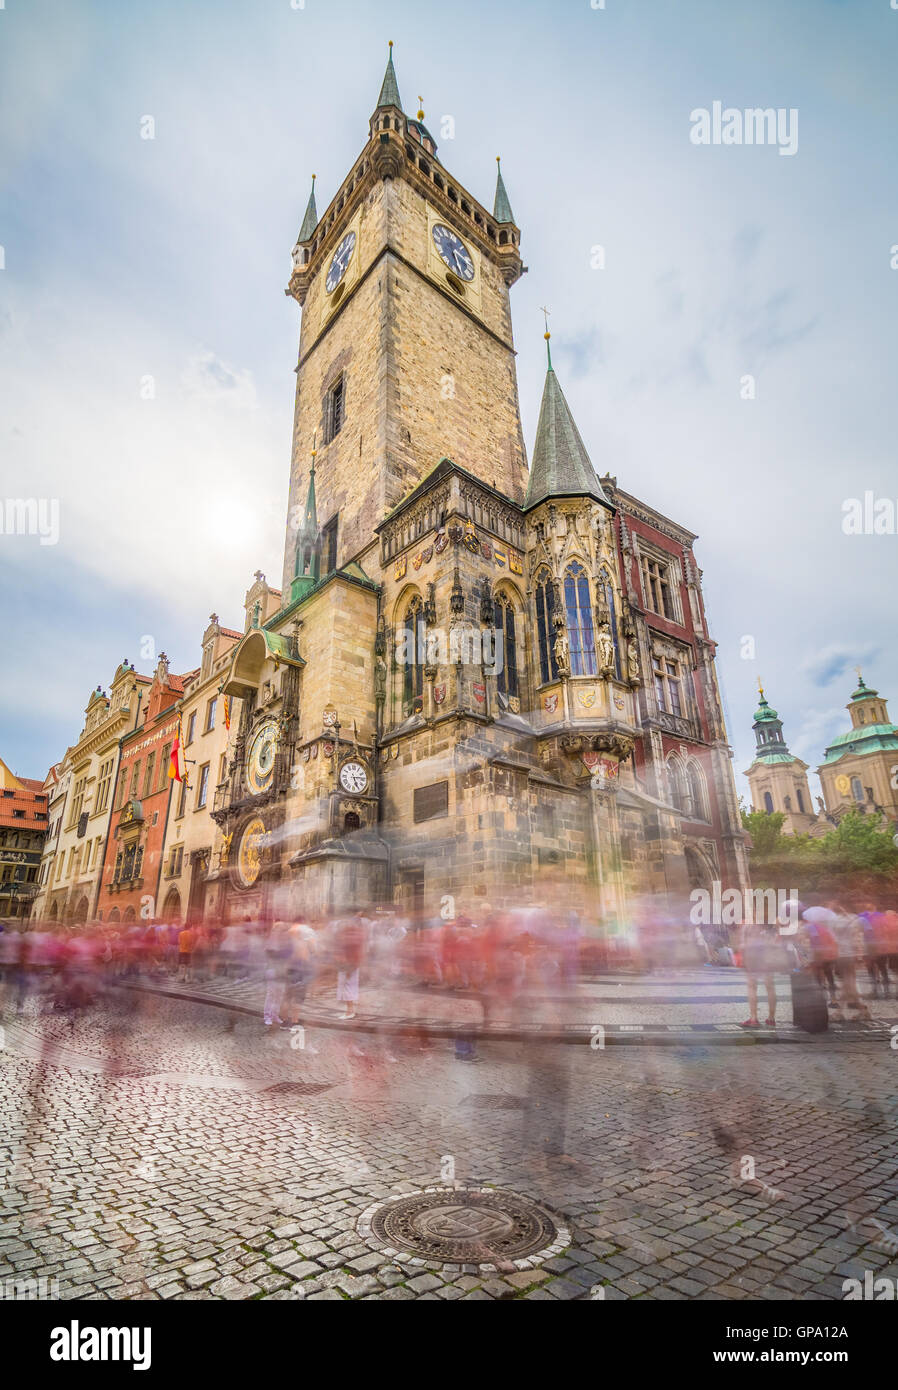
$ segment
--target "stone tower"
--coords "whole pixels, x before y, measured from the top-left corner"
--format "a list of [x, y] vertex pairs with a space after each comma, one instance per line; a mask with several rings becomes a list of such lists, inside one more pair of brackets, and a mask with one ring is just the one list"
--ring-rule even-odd
[[807, 778], [808, 765], [790, 753], [784, 739], [782, 721], [766, 700], [763, 689], [759, 684], [760, 699], [753, 726], [757, 746], [755, 759], [745, 774], [750, 784], [753, 810], [785, 813], [784, 833], [807, 834], [816, 823]]
[[848, 705], [852, 726], [850, 730], [834, 738], [826, 750], [823, 763], [818, 769], [827, 811], [837, 820], [849, 810], [856, 809], [866, 813], [883, 814], [893, 821], [898, 821], [898, 728], [890, 722], [885, 699], [874, 689], [867, 687], [858, 671], [858, 685]]
[[522, 274], [519, 238], [500, 171], [492, 214], [445, 170], [420, 111], [416, 120], [403, 113], [391, 54], [365, 146], [319, 220], [313, 190], [293, 254], [293, 270], [287, 291], [302, 307], [283, 585], [285, 601], [296, 573], [297, 532], [302, 522], [305, 461], [317, 443], [318, 514], [322, 525], [322, 572], [365, 559], [376, 525], [447, 455], [515, 501], [524, 498], [526, 461], [520, 421], [508, 290]]

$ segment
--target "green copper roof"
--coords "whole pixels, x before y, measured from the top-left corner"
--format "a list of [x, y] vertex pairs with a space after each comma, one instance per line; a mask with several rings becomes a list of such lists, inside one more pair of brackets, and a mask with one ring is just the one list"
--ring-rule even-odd
[[309, 241], [312, 237], [318, 224], [318, 217], [315, 199], [315, 175], [313, 175], [311, 192], [297, 241], [298, 244]]
[[310, 472], [309, 484], [303, 522], [300, 532], [300, 538], [312, 537], [317, 537], [318, 529], [315, 484], [315, 471], [314, 459]]
[[392, 58], [392, 45], [391, 43], [388, 62], [379, 98], [377, 104], [377, 108], [392, 106], [402, 109], [400, 96]]
[[858, 688], [853, 692], [851, 697], [852, 701], [868, 698], [877, 698], [879, 692], [866, 686], [861, 676], [859, 680]]
[[607, 501], [550, 361], [547, 372], [532, 459], [527, 493], [524, 508], [529, 509], [548, 497], [586, 495], [603, 502]]
[[754, 719], [754, 723], [763, 722], [774, 721], [778, 719], [777, 711], [770, 706], [762, 694], [759, 704], [759, 707], [755, 714]]
[[752, 768], [758, 764], [772, 765], [775, 764], [789, 764], [794, 763], [798, 760], [787, 751], [785, 752], [772, 752], [766, 753], [762, 752], [758, 753], [753, 761]]
[[881, 751], [898, 751], [898, 727], [888, 724], [873, 724], [852, 729], [836, 737], [827, 748], [823, 764], [833, 763], [847, 753], [862, 756]]
[[514, 218], [501, 172], [501, 164], [497, 158], [498, 171], [493, 215], [499, 223], [514, 223]]

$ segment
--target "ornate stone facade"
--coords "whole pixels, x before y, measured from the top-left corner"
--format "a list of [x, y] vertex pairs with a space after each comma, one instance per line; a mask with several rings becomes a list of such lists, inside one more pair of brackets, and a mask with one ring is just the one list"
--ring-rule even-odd
[[553, 890], [612, 924], [625, 922], [633, 893], [679, 891], [718, 878], [740, 888], [747, 880], [743, 838], [691, 533], [596, 476], [550, 364], [529, 481], [518, 406], [509, 291], [521, 272], [520, 237], [501, 181], [492, 215], [445, 171], [425, 126], [403, 115], [391, 63], [363, 152], [319, 221], [312, 195], [295, 250], [288, 291], [303, 307], [282, 591], [250, 590], [246, 632], [233, 649], [220, 686], [241, 711], [212, 811], [218, 830], [206, 882], [206, 910], [226, 917], [331, 910], [358, 900], [389, 900], [436, 915], [447, 896], [459, 904], [502, 903]]

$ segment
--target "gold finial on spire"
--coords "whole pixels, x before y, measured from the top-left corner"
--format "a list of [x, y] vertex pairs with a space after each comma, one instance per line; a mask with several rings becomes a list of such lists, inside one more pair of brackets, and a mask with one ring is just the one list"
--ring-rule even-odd
[[389, 41], [388, 42], [389, 48], [392, 49], [393, 45], [393, 41], [391, 40]]
[[762, 700], [765, 698], [764, 690], [761, 677], [758, 675], [757, 681], [759, 693]]
[[313, 443], [311, 452], [312, 462], [312, 466], [314, 469], [314, 464], [317, 453], [317, 430], [313, 434]]
[[548, 326], [548, 322], [549, 310], [544, 306], [539, 306], [544, 315], [545, 329], [544, 336], [547, 346], [547, 351], [548, 369], [552, 370], [550, 341], [551, 335]]
[[419, 94], [418, 98], [419, 104], [419, 109], [417, 113], [417, 119], [420, 121], [424, 121], [425, 115], [423, 108], [423, 97]]
[[858, 678], [859, 682], [862, 681], [862, 674], [861, 669], [858, 665], [854, 668]]

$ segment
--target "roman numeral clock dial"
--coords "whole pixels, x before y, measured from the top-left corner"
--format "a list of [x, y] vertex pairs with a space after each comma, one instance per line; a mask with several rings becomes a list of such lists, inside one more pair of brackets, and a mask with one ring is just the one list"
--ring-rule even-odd
[[460, 237], [443, 223], [435, 223], [432, 229], [433, 241], [441, 258], [450, 270], [462, 280], [470, 282], [474, 278], [475, 270], [473, 258]]
[[356, 231], [349, 231], [341, 241], [334, 254], [326, 277], [325, 288], [328, 294], [332, 294], [344, 277], [354, 254], [356, 242]]

